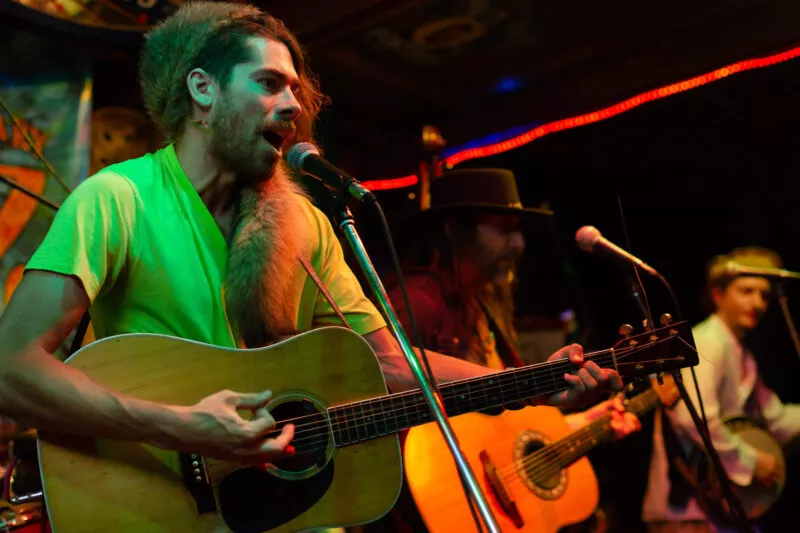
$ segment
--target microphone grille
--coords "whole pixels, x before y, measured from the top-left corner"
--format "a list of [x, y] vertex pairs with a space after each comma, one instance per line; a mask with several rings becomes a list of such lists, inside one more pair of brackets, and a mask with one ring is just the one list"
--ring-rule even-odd
[[577, 230], [575, 238], [578, 246], [585, 251], [592, 251], [597, 241], [601, 236], [600, 230], [592, 226], [583, 226]]
[[303, 142], [293, 145], [286, 157], [287, 162], [290, 168], [295, 171], [302, 172], [302, 165], [303, 161], [308, 154], [316, 155], [320, 154], [319, 150], [314, 144], [307, 142]]

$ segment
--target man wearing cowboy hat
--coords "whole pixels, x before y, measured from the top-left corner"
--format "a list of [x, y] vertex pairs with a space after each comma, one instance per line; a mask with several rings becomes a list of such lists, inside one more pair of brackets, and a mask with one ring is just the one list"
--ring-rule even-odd
[[[406, 257], [405, 282], [413, 312], [425, 347], [492, 368], [522, 365], [515, 349], [516, 336], [510, 316], [513, 311], [511, 292], [517, 264], [526, 246], [521, 227], [523, 218], [542, 223], [553, 214], [550, 210], [524, 208], [520, 201], [513, 173], [504, 169], [465, 169], [447, 172], [432, 183], [430, 188], [431, 206], [420, 213], [411, 224], [414, 240]], [[394, 287], [390, 295], [403, 324], [408, 324], [408, 314], [398, 287]]]
[[[411, 242], [406, 244], [404, 282], [412, 312], [424, 348], [460, 358], [487, 367], [500, 369], [524, 364], [516, 351], [516, 332], [513, 325], [513, 288], [517, 265], [525, 249], [525, 240], [522, 233], [523, 223], [543, 224], [554, 214], [548, 209], [523, 207], [519, 197], [514, 174], [506, 169], [460, 169], [447, 172], [430, 184], [431, 205], [416, 216], [408, 225]], [[603, 402], [585, 411], [566, 415], [569, 424], [574, 430], [611, 411], [615, 437], [621, 438], [640, 428], [639, 419], [625, 411], [621, 401], [616, 399]], [[389, 295], [407, 335], [413, 336], [408, 312], [400, 288], [389, 281]], [[407, 520], [415, 531], [419, 529], [416, 515], [404, 501]]]

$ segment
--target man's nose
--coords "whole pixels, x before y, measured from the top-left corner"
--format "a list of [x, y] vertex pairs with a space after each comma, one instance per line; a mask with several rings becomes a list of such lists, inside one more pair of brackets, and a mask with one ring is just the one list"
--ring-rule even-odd
[[302, 108], [295, 94], [291, 89], [287, 87], [282, 94], [281, 99], [276, 109], [276, 113], [280, 119], [288, 121], [294, 121], [302, 114]]
[[509, 239], [509, 246], [517, 252], [521, 254], [525, 248], [525, 240], [523, 235], [521, 231], [515, 231], [510, 234]]

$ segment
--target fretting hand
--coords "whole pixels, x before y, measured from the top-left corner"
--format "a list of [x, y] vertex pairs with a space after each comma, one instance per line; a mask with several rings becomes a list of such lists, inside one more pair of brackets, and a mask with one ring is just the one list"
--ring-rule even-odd
[[624, 400], [622, 395], [617, 395], [610, 399], [603, 401], [581, 413], [584, 425], [592, 422], [607, 414], [611, 416], [610, 426], [613, 431], [614, 439], [619, 440], [641, 429], [641, 424], [638, 418], [633, 414], [627, 411], [624, 404]]
[[550, 362], [562, 359], [568, 359], [575, 365], [580, 365], [580, 369], [575, 374], [565, 373], [564, 378], [568, 385], [568, 389], [555, 394], [547, 399], [547, 404], [562, 407], [574, 407], [578, 405], [590, 404], [596, 402], [603, 393], [610, 390], [619, 391], [623, 386], [621, 378], [616, 371], [609, 369], [602, 369], [593, 361], [584, 362], [584, 355], [583, 348], [577, 344], [572, 344], [557, 351], [548, 358]]

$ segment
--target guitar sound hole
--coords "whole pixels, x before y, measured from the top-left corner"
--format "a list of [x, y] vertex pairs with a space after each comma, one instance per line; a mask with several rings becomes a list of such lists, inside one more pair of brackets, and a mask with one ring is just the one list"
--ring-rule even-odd
[[267, 466], [266, 471], [255, 468], [247, 468], [235, 471], [224, 478], [219, 485], [218, 495], [222, 517], [229, 529], [236, 533], [260, 533], [274, 529], [307, 512], [327, 493], [334, 479], [333, 449], [325, 407], [321, 403], [300, 395], [287, 395], [273, 399], [270, 404], [270, 412], [276, 420], [276, 430], [280, 430], [288, 420], [295, 425], [295, 436], [291, 444], [295, 447], [296, 453], [293, 457], [275, 462]]
[[286, 399], [269, 410], [276, 421], [276, 430], [280, 430], [288, 421], [295, 425], [295, 435], [291, 444], [295, 447], [296, 452], [294, 456], [273, 462], [268, 470], [275, 475], [285, 478], [307, 477], [314, 474], [323, 468], [329, 459], [329, 450], [332, 449], [328, 423], [324, 408], [318, 406], [309, 398], [293, 399]]
[[543, 449], [551, 444], [550, 439], [546, 436], [536, 431], [530, 430], [525, 430], [518, 435], [515, 441], [513, 452], [514, 461], [517, 467], [517, 473], [527, 488], [538, 497], [547, 500], [555, 500], [562, 495], [567, 485], [567, 471], [560, 468], [556, 457], [550, 449]]
[[561, 471], [553, 467], [542, 459], [533, 454], [545, 447], [545, 443], [541, 441], [531, 441], [525, 444], [523, 454], [526, 463], [525, 470], [529, 478], [538, 486], [545, 490], [551, 490], [555, 488], [559, 485], [561, 478]]

